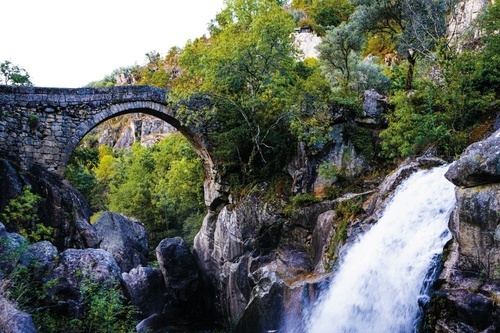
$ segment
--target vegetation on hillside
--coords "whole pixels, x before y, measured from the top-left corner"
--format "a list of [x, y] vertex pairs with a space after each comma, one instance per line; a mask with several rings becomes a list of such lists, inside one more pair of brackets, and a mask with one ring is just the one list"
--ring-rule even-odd
[[[416, 156], [432, 149], [445, 159], [453, 159], [470, 143], [478, 139], [490, 129], [498, 108], [499, 72], [498, 4], [489, 4], [487, 13], [476, 22], [482, 38], [475, 38], [465, 33], [452, 39], [447, 36], [446, 23], [454, 14], [455, 0], [383, 0], [379, 1], [351, 0], [294, 0], [288, 6], [277, 0], [229, 0], [210, 25], [210, 34], [188, 42], [182, 49], [174, 47], [164, 58], [156, 52], [147, 53], [147, 65], [118, 70], [92, 86], [113, 85], [126, 79], [132, 84], [148, 84], [170, 89], [170, 102], [179, 107], [179, 115], [187, 125], [200, 127], [209, 135], [220, 172], [240, 186], [272, 177], [281, 172], [300, 141], [305, 143], [311, 153], [315, 153], [332, 142], [332, 130], [339, 117], [347, 124], [345, 134], [364, 157], [378, 165], [391, 164], [410, 156]], [[75, 154], [68, 176], [90, 198], [95, 210], [112, 209], [137, 217], [154, 230], [161, 227], [169, 235], [181, 231], [183, 222], [191, 223], [188, 206], [201, 207], [201, 175], [192, 152], [164, 157], [167, 142], [179, 140], [171, 138], [152, 148], [134, 146], [130, 151], [118, 153], [102, 147], [99, 152], [82, 147]], [[389, 99], [388, 125], [373, 132], [355, 122], [361, 116], [364, 90], [373, 89]], [[292, 46], [294, 27], [308, 27], [323, 37], [319, 59], [298, 60], [297, 52]], [[173, 176], [180, 177], [174, 189], [181, 193], [174, 199]], [[192, 108], [200, 100], [211, 108]], [[190, 188], [191, 192], [182, 193], [180, 183]], [[79, 162], [80, 154], [92, 154]], [[203, 208], [195, 208], [195, 214], [202, 214]], [[379, 140], [372, 140], [374, 132]]]
[[66, 177], [85, 195], [97, 217], [100, 211], [109, 210], [139, 219], [147, 228], [150, 234], [150, 243], [152, 250], [163, 238], [180, 236], [190, 243], [201, 226], [204, 212], [203, 191], [203, 174], [202, 163], [186, 139], [181, 134], [171, 134], [149, 148], [136, 143], [129, 149], [114, 151], [107, 144], [96, 147], [80, 146], [74, 153], [66, 172]]

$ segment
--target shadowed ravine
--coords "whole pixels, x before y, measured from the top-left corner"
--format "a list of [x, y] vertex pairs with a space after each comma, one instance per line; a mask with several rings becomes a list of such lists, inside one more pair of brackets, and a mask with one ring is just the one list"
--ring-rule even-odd
[[413, 332], [419, 308], [418, 301], [424, 280], [435, 256], [441, 253], [445, 244], [450, 237], [447, 227], [449, 216], [455, 204], [454, 185], [443, 177], [448, 167], [440, 167], [432, 170], [419, 171], [400, 185], [376, 225], [353, 245], [340, 265], [329, 287], [320, 298], [319, 304], [314, 308], [307, 329], [308, 333], [347, 332], [351, 333], [372, 332]]

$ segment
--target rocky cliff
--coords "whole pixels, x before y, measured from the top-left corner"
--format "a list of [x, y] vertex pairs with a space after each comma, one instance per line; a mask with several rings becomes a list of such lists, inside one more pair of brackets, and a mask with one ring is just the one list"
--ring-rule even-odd
[[500, 332], [500, 134], [499, 130], [487, 139], [469, 146], [459, 159], [452, 165], [445, 176], [457, 186], [456, 191], [457, 206], [451, 218], [449, 226], [453, 236], [445, 251], [446, 255], [445, 267], [436, 284], [436, 289], [432, 297], [427, 317], [427, 332]]

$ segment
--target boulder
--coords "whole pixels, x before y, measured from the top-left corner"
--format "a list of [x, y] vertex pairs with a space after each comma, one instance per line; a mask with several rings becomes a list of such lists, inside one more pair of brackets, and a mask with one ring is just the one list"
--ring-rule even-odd
[[29, 266], [36, 271], [45, 274], [51, 271], [56, 267], [58, 258], [58, 253], [57, 248], [48, 241], [42, 241], [29, 245], [26, 252], [22, 255], [21, 262], [24, 266]]
[[10, 274], [20, 260], [21, 256], [25, 254], [28, 244], [26, 239], [20, 235], [14, 233], [10, 233], [6, 232], [4, 225], [0, 222], [0, 279], [2, 276]]
[[181, 237], [163, 239], [156, 248], [156, 254], [160, 269], [163, 276], [167, 293], [169, 298], [176, 301], [187, 301], [192, 297], [198, 286], [199, 271], [194, 255]]
[[283, 301], [284, 285], [282, 281], [275, 272], [270, 272], [267, 276], [261, 279], [258, 285], [253, 290], [251, 299], [237, 325], [234, 331], [241, 333], [270, 332], [278, 332], [281, 324], [285, 306]]
[[148, 248], [148, 232], [142, 223], [135, 219], [126, 217], [120, 214], [104, 212], [94, 224], [94, 227], [101, 241], [99, 248], [111, 253], [122, 272], [128, 272], [132, 269], [140, 265], [147, 266]]
[[0, 295], [0, 331], [3, 333], [36, 333], [37, 331], [32, 319], [30, 315], [15, 308], [15, 306]]
[[365, 122], [376, 124], [380, 123], [383, 114], [386, 110], [388, 106], [388, 102], [386, 97], [380, 94], [373, 89], [371, 90], [366, 90], [364, 93], [363, 111], [363, 115], [367, 118]]
[[166, 298], [166, 290], [164, 280], [161, 271], [157, 268], [146, 267], [138, 266], [140, 267], [134, 268], [127, 273], [122, 273], [122, 277], [129, 297], [132, 304], [138, 307], [141, 312], [143, 317], [148, 317], [154, 314], [160, 314], [165, 306]]
[[472, 187], [492, 183], [500, 182], [500, 130], [498, 130], [487, 139], [473, 144], [468, 147], [461, 156], [449, 169], [445, 176], [449, 180], [458, 186], [465, 187]]
[[109, 284], [109, 286], [115, 286], [121, 282], [120, 270], [111, 254], [101, 249], [87, 249], [83, 250], [75, 249], [68, 249], [60, 254], [60, 263], [49, 276], [49, 280], [56, 281], [47, 290], [47, 301], [54, 307], [64, 315], [76, 318], [81, 318], [83, 307], [85, 300], [85, 291], [90, 283], [97, 283], [101, 285]]

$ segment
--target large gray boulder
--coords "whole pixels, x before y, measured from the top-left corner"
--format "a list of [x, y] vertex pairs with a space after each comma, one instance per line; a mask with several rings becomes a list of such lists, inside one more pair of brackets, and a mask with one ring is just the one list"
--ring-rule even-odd
[[76, 318], [81, 318], [86, 295], [85, 294], [86, 288], [92, 283], [110, 287], [117, 286], [121, 281], [121, 276], [119, 267], [111, 254], [101, 249], [87, 249], [83, 250], [75, 249], [68, 249], [60, 254], [60, 258], [59, 264], [50, 275], [50, 280], [55, 281], [47, 290], [47, 301], [54, 307], [64, 315]]
[[127, 273], [122, 273], [122, 277], [131, 303], [139, 308], [143, 317], [148, 317], [154, 314], [161, 314], [166, 302], [166, 290], [163, 276], [159, 268], [145, 267], [139, 266], [141, 267], [134, 268]]
[[94, 227], [101, 241], [99, 248], [111, 253], [122, 272], [128, 272], [133, 268], [140, 266], [147, 266], [148, 248], [148, 232], [142, 223], [135, 219], [126, 217], [120, 214], [104, 212], [94, 224]]
[[458, 186], [465, 187], [472, 187], [487, 184], [500, 182], [500, 130], [498, 130], [487, 139], [473, 144], [468, 147], [461, 156], [450, 168], [446, 174], [446, 178]]
[[169, 299], [177, 301], [188, 301], [197, 289], [199, 280], [199, 269], [194, 256], [189, 247], [181, 237], [163, 239], [156, 248], [156, 254], [160, 269], [163, 276]]
[[57, 248], [48, 241], [41, 241], [28, 246], [26, 251], [23, 254], [21, 258], [21, 264], [31, 268], [32, 269], [41, 274], [45, 274], [51, 271], [56, 267], [59, 253], [58, 254]]

